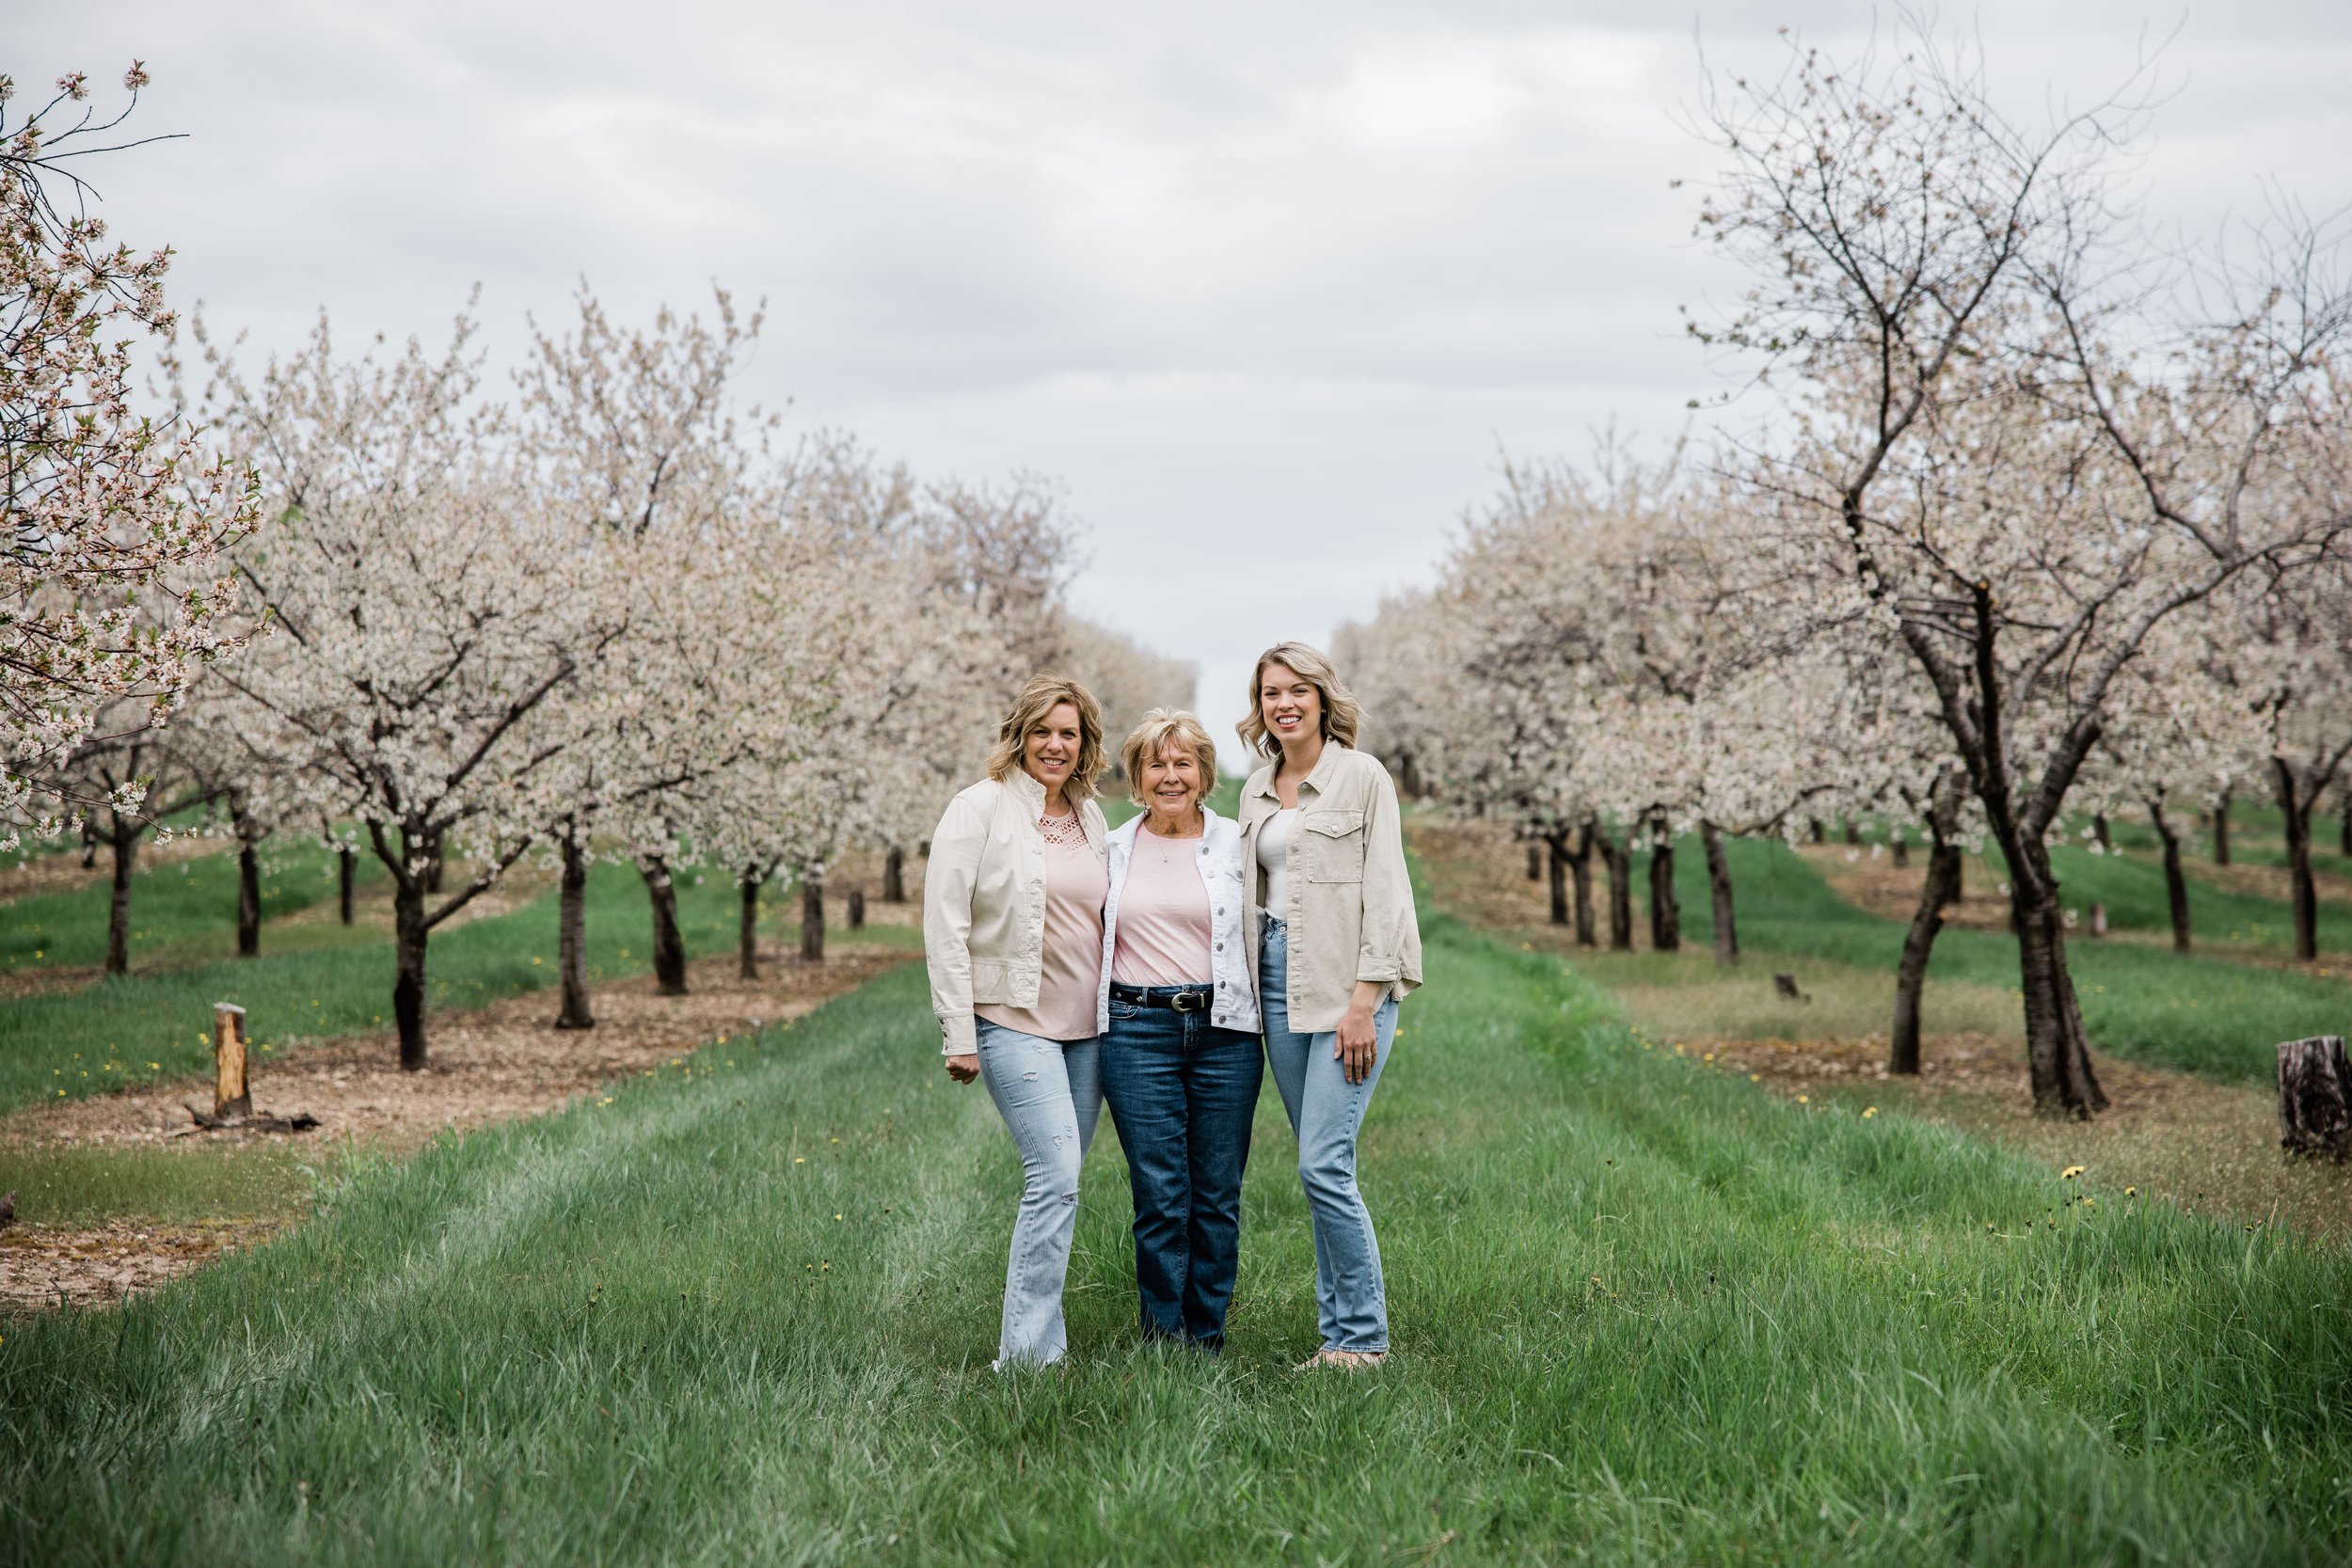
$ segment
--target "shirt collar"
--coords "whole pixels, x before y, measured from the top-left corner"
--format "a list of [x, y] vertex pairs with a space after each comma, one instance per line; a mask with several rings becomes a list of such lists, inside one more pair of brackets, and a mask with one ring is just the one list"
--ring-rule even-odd
[[[1331, 770], [1337, 767], [1337, 754], [1349, 750], [1343, 742], [1327, 737], [1323, 752], [1314, 767], [1302, 784], [1302, 787], [1313, 788], [1319, 795], [1326, 792]], [[1250, 795], [1279, 800], [1274, 787], [1274, 778], [1280, 766], [1280, 755], [1279, 750], [1270, 766], [1263, 771], [1263, 781], [1248, 791]]]

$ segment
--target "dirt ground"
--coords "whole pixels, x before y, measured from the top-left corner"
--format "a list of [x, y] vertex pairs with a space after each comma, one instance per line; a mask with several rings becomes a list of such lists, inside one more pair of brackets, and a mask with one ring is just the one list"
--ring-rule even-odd
[[[23, 863], [0, 868], [0, 906], [24, 895], [61, 892], [112, 879], [111, 851], [102, 845], [92, 866], [85, 869], [79, 852], [43, 854]], [[192, 833], [176, 833], [168, 843], [157, 843], [151, 836], [140, 844], [135, 863], [140, 868], [177, 863], [224, 850], [227, 840]]]
[[[767, 952], [758, 982], [739, 979], [734, 954], [699, 960], [691, 967], [688, 996], [660, 997], [650, 975], [614, 981], [596, 990], [596, 1029], [561, 1033], [549, 1026], [556, 999], [545, 992], [501, 1000], [482, 1009], [436, 1015], [430, 1022], [430, 1066], [418, 1074], [400, 1071], [389, 1035], [288, 1042], [253, 1070], [256, 1108], [279, 1117], [315, 1116], [320, 1128], [296, 1135], [199, 1131], [187, 1107], [209, 1107], [211, 1085], [203, 1080], [135, 1086], [103, 1097], [28, 1108], [0, 1119], [0, 1142], [23, 1147], [153, 1146], [192, 1148], [271, 1137], [335, 1142], [398, 1153], [412, 1150], [444, 1129], [464, 1129], [552, 1111], [610, 1080], [655, 1068], [707, 1042], [793, 1018], [916, 956], [905, 947], [858, 943], [834, 938], [822, 965], [804, 964], [782, 950]], [[249, 1243], [268, 1227], [256, 1225], [158, 1226], [114, 1223], [92, 1227], [13, 1227], [0, 1233], [0, 1302], [24, 1306], [103, 1303], [184, 1272], [229, 1247]]]
[[[2352, 1241], [2352, 1167], [2287, 1159], [2279, 1148], [2275, 1093], [2266, 1085], [2225, 1084], [2101, 1053], [2095, 1064], [2112, 1107], [2089, 1124], [2036, 1117], [2031, 1109], [2022, 1033], [1974, 1032], [1931, 1034], [1923, 1043], [1923, 1073], [1913, 1082], [1887, 1073], [1885, 1033], [1791, 1040], [1698, 1033], [1662, 1042], [1713, 1069], [1749, 1074], [1766, 1089], [1827, 1109], [1902, 1111], [1998, 1139], [2058, 1167], [2083, 1164], [2092, 1182], [2166, 1196], [2185, 1206], [2249, 1226], [2280, 1225], [2336, 1243]], [[1546, 885], [1526, 879], [1525, 847], [1492, 826], [1421, 816], [1408, 829], [1438, 906], [1473, 924], [1518, 935], [1576, 960], [1566, 934], [1549, 927]], [[1898, 873], [1885, 858], [1848, 860], [1844, 845], [1807, 849], [1838, 891], [1865, 907], [1906, 918], [1917, 896], [1921, 865]], [[1987, 884], [1971, 895], [1995, 900], [1994, 928], [2006, 928], [2006, 910]], [[1605, 919], [1605, 887], [1596, 867], [1596, 900]], [[1636, 942], [1646, 947], [1646, 922], [1636, 918]], [[1900, 900], [1899, 911], [1879, 909], [1888, 899]]]

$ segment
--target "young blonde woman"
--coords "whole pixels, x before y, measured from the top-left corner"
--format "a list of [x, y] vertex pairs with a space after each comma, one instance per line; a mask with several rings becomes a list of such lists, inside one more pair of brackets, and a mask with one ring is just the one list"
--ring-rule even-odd
[[1377, 1239], [1357, 1183], [1357, 1135], [1394, 1037], [1399, 1000], [1421, 984], [1421, 949], [1395, 792], [1385, 767], [1355, 748], [1359, 711], [1327, 658], [1310, 645], [1287, 641], [1259, 656], [1250, 684], [1250, 711], [1237, 728], [1248, 748], [1270, 760], [1248, 779], [1240, 804], [1251, 951], [1257, 973], [1267, 1060], [1298, 1140], [1300, 1179], [1311, 1212], [1322, 1346], [1305, 1366], [1359, 1368], [1379, 1365], [1390, 1348], [1390, 1329]]
[[1155, 708], [1128, 737], [1121, 752], [1132, 798], [1145, 812], [1112, 832], [1098, 1015], [1104, 1090], [1129, 1165], [1141, 1326], [1145, 1336], [1220, 1351], [1237, 1269], [1242, 1182], [1263, 1074], [1258, 1008], [1244, 933], [1243, 859], [1239, 829], [1203, 804], [1217, 774], [1214, 743], [1193, 714]]
[[1024, 688], [1002, 723], [986, 778], [954, 798], [934, 832], [926, 873], [925, 946], [947, 1074], [958, 1083], [983, 1081], [1020, 1152], [1025, 1179], [1012, 1237], [995, 1368], [1002, 1370], [1059, 1361], [1068, 1349], [1061, 1301], [1074, 1228], [1080, 1168], [1100, 1115], [1098, 992], [1103, 958], [1107, 827], [1092, 793], [1105, 762], [1099, 706], [1083, 687], [1062, 677], [1041, 674]]

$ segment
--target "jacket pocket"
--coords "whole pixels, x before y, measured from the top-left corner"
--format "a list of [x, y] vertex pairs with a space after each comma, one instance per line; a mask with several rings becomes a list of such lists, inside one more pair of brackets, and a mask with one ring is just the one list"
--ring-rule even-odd
[[1310, 881], [1351, 883], [1363, 880], [1365, 854], [1364, 813], [1358, 811], [1327, 810], [1303, 814], [1299, 823], [1306, 831], [1306, 874]]

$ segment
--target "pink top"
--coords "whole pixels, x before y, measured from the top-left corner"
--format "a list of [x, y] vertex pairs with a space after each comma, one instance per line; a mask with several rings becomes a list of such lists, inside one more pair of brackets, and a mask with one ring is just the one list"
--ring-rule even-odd
[[1199, 865], [1202, 838], [1164, 839], [1138, 823], [1120, 901], [1112, 976], [1119, 983], [1140, 987], [1209, 984], [1213, 982], [1211, 905]]
[[1046, 890], [1039, 1000], [1035, 1008], [1024, 1009], [993, 1003], [975, 1006], [976, 1017], [1041, 1038], [1068, 1042], [1095, 1038], [1103, 942], [1103, 914], [1108, 893], [1108, 871], [1102, 855], [1082, 837], [1067, 846], [1049, 839], [1044, 847]]

